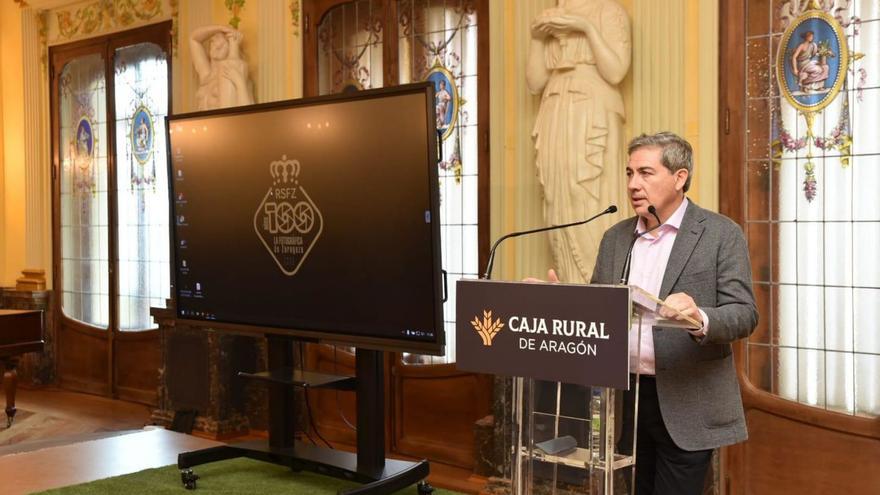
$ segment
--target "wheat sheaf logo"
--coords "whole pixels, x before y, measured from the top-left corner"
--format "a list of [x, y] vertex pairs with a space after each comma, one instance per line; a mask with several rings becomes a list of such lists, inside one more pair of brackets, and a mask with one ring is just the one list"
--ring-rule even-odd
[[482, 322], [477, 315], [470, 323], [482, 339], [484, 346], [491, 346], [493, 340], [504, 326], [504, 324], [500, 318], [493, 320], [491, 310], [484, 310]]

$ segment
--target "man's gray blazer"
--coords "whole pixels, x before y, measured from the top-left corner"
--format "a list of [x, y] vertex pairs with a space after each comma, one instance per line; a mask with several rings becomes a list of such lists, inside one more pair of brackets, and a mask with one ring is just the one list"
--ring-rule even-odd
[[[673, 293], [683, 292], [691, 296], [708, 317], [709, 325], [708, 334], [698, 343], [686, 330], [653, 328], [658, 400], [664, 422], [671, 437], [680, 448], [687, 450], [710, 449], [746, 440], [747, 434], [740, 393], [731, 348], [732, 341], [749, 336], [757, 324], [758, 317], [751, 282], [751, 271], [747, 245], [739, 226], [724, 216], [705, 210], [690, 201], [673, 245], [658, 297], [662, 299]], [[637, 217], [632, 217], [609, 228], [602, 239], [591, 283], [617, 284], [636, 228]]]

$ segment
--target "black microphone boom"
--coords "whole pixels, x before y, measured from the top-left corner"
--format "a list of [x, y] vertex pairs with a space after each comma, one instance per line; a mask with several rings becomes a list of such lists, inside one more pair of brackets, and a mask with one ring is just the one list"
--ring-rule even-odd
[[656, 219], [658, 224], [661, 224], [662, 222], [658, 216], [656, 208], [652, 204], [648, 206], [648, 212]]
[[659, 228], [663, 225], [656, 211], [656, 208], [652, 205], [648, 205], [648, 212], [652, 214], [657, 221], [657, 225], [640, 233], [636, 233], [633, 235], [633, 239], [629, 247], [620, 279], [620, 284], [624, 285], [628, 285], [630, 273], [633, 249], [637, 240], [648, 233], [653, 231]]
[[496, 240], [490, 250], [487, 266], [482, 278], [487, 280], [491, 278], [491, 274], [494, 262], [494, 256], [497, 248], [501, 242], [509, 238], [517, 237], [530, 234], [559, 229], [582, 225], [590, 222], [601, 216], [614, 213], [618, 210], [616, 205], [611, 205], [603, 211], [585, 220], [559, 225], [549, 226], [525, 231], [513, 232], [505, 235]]

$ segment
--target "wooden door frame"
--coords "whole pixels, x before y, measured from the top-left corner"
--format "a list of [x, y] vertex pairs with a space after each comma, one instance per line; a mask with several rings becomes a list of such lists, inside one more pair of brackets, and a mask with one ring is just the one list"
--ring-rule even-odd
[[[52, 170], [52, 212], [53, 278], [58, 295], [53, 301], [58, 343], [57, 355], [58, 361], [58, 381], [60, 385], [70, 384], [73, 388], [100, 395], [110, 395], [111, 391], [108, 381], [101, 385], [72, 380], [63, 376], [61, 362], [65, 359], [63, 342], [65, 325], [73, 332], [88, 338], [109, 342], [110, 321], [106, 330], [64, 316], [62, 309], [62, 296], [63, 282], [61, 262], [60, 189], [61, 185], [60, 156], [61, 151], [60, 140], [60, 76], [66, 64], [75, 59], [86, 55], [97, 54], [104, 58], [106, 53], [105, 41], [98, 39], [87, 39], [62, 46], [63, 50], [53, 47], [49, 47], [49, 82], [50, 114]], [[106, 60], [104, 62], [106, 73]]]
[[58, 360], [65, 359], [62, 342], [66, 328], [94, 340], [105, 341], [107, 346], [107, 361], [106, 382], [102, 385], [63, 377], [59, 371], [59, 384], [91, 393], [152, 404], [156, 403], [158, 392], [123, 389], [121, 395], [117, 381], [117, 345], [121, 343], [154, 342], [158, 353], [158, 329], [135, 332], [119, 332], [118, 298], [119, 294], [119, 272], [117, 191], [115, 108], [115, 77], [113, 55], [116, 49], [136, 43], [152, 42], [162, 48], [166, 55], [168, 94], [167, 115], [172, 111], [172, 90], [171, 21], [162, 21], [122, 32], [103, 35], [49, 48], [49, 86], [50, 108], [52, 191], [53, 275], [57, 287], [62, 287], [63, 273], [61, 263], [61, 220], [60, 187], [61, 178], [60, 107], [59, 97], [60, 75], [67, 63], [83, 55], [98, 54], [102, 57], [105, 77], [105, 98], [107, 130], [107, 159], [108, 276], [108, 304], [109, 318], [107, 330], [101, 329], [64, 316], [62, 297], [55, 297], [53, 304], [59, 343]]

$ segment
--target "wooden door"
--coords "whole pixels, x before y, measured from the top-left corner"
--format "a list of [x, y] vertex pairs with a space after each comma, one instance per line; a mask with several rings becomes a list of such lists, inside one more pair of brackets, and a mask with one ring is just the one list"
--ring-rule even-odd
[[64, 388], [155, 404], [160, 360], [157, 329], [148, 313], [151, 306], [163, 306], [169, 296], [170, 280], [167, 176], [164, 119], [170, 108], [170, 22], [51, 48], [50, 95], [52, 116], [54, 269], [59, 296], [55, 299], [58, 331], [58, 370], [60, 383]]
[[[797, 21], [797, 9], [818, 7], [812, 2], [744, 0], [722, 3], [720, 75], [721, 211], [743, 226], [749, 242], [760, 325], [749, 339], [735, 349], [750, 439], [723, 451], [723, 494], [795, 493], [800, 494], [851, 493], [878, 493], [880, 474], [875, 467], [880, 454], [880, 383], [876, 369], [880, 356], [867, 328], [876, 329], [875, 309], [880, 303], [878, 278], [841, 259], [862, 259], [857, 239], [879, 228], [880, 210], [869, 205], [851, 209], [845, 206], [867, 200], [861, 178], [875, 170], [877, 161], [864, 156], [876, 133], [872, 126], [866, 135], [855, 125], [866, 120], [851, 118], [854, 105], [874, 105], [863, 109], [875, 114], [880, 110], [880, 98], [860, 101], [858, 87], [859, 62], [852, 67], [851, 78], [836, 100], [814, 118], [817, 125], [807, 137], [805, 115], [794, 110], [781, 94], [776, 75], [776, 62], [790, 63], [791, 51], [780, 49], [787, 26]], [[858, 46], [862, 39], [853, 15], [878, 16], [863, 8], [871, 2], [850, 2], [843, 11], [829, 13], [846, 23], [850, 46]], [[852, 145], [848, 150], [823, 149], [827, 144], [814, 138], [832, 136], [840, 121]], [[819, 247], [826, 255], [810, 257]], [[833, 255], [841, 246], [847, 254]], [[877, 61], [878, 53], [865, 53]]]

